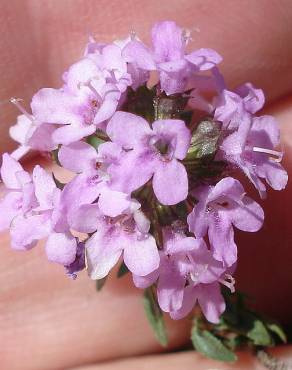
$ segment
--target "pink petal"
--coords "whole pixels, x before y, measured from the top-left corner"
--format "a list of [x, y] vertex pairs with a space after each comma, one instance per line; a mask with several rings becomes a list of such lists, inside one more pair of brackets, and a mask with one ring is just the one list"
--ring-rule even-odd
[[167, 259], [167, 257], [161, 261], [160, 272], [157, 289], [157, 292], [159, 305], [163, 311], [168, 312], [175, 311], [179, 310], [182, 306], [184, 293], [184, 288], [186, 280], [184, 275], [182, 275], [176, 266], [175, 262]]
[[77, 122], [79, 123], [79, 119], [76, 111], [76, 107], [78, 104], [78, 99], [64, 91], [50, 88], [43, 88], [36, 93], [32, 98], [31, 107], [33, 114], [39, 122], [58, 124], [69, 124]]
[[71, 91], [72, 92], [79, 92], [82, 83], [86, 83], [91, 79], [97, 75], [99, 76], [100, 74], [100, 70], [94, 61], [88, 58], [84, 58], [79, 61], [71, 66], [66, 74], [66, 87], [68, 87]]
[[203, 48], [192, 52], [192, 53], [185, 56], [185, 59], [199, 68], [200, 71], [204, 71], [212, 68], [216, 65], [222, 61], [222, 57], [215, 51], [216, 50]]
[[208, 202], [216, 201], [218, 198], [223, 197], [228, 197], [235, 200], [241, 200], [242, 197], [245, 193], [244, 189], [240, 182], [237, 180], [231, 177], [226, 177], [219, 181], [215, 186], [210, 193], [208, 197]]
[[17, 215], [21, 213], [22, 196], [21, 192], [10, 192], [1, 200], [0, 205], [0, 231], [2, 231], [9, 228], [12, 221]]
[[11, 226], [11, 245], [13, 249], [24, 250], [34, 247], [38, 240], [42, 239], [48, 236], [50, 232], [51, 228], [50, 220], [47, 214], [43, 214], [41, 215], [35, 215], [27, 217], [20, 215], [13, 219]]
[[76, 231], [84, 233], [92, 233], [96, 231], [98, 226], [98, 221], [101, 216], [99, 208], [97, 204], [84, 204], [72, 212], [68, 216], [68, 222], [71, 228]]
[[154, 25], [152, 29], [152, 41], [154, 49], [155, 57], [156, 61], [162, 62], [179, 59], [183, 56], [184, 50], [184, 44], [182, 30], [181, 28], [177, 26], [175, 22], [171, 21], [166, 21], [162, 22], [159, 22]]
[[130, 239], [124, 249], [124, 261], [128, 268], [134, 275], [145, 276], [156, 270], [159, 266], [160, 259], [158, 251], [155, 240], [151, 235], [146, 236], [141, 236], [141, 239], [136, 238]]
[[236, 88], [236, 92], [243, 98], [245, 107], [249, 112], [254, 114], [255, 113], [260, 110], [264, 106], [265, 98], [263, 91], [264, 90], [254, 88], [254, 86], [250, 83], [246, 83]]
[[262, 227], [264, 219], [264, 212], [261, 206], [256, 202], [249, 197], [245, 196], [242, 201], [242, 206], [239, 206], [230, 210], [229, 212], [233, 225], [239, 229], [243, 231], [252, 232], [256, 232]]
[[223, 212], [218, 213], [218, 215], [210, 224], [208, 232], [210, 242], [214, 257], [216, 259], [223, 262], [225, 266], [232, 266], [236, 262], [237, 258], [237, 247], [234, 241], [234, 231], [228, 216]]
[[85, 126], [80, 126], [66, 125], [59, 128], [54, 131], [52, 135], [53, 142], [56, 144], [62, 144], [67, 145], [80, 140], [92, 134], [96, 131], [96, 126], [92, 124]]
[[108, 169], [108, 173], [111, 179], [111, 187], [115, 190], [130, 194], [133, 191], [137, 189], [149, 181], [153, 174], [154, 170], [155, 162], [153, 159], [153, 154], [145, 151], [138, 152], [138, 151], [133, 150], [126, 153], [121, 157], [119, 162], [111, 165]]
[[144, 70], [150, 71], [151, 70], [155, 70], [156, 68], [152, 55], [148, 48], [141, 42], [139, 41], [133, 40], [128, 43], [124, 48], [122, 52], [122, 55], [125, 60], [129, 63], [133, 63], [137, 64], [138, 67]]
[[192, 286], [188, 286], [184, 289], [184, 293], [182, 305], [180, 309], [176, 311], [171, 311], [170, 313], [170, 317], [175, 320], [178, 320], [183, 318], [189, 314], [192, 310], [196, 302], [197, 298], [196, 292]]
[[165, 205], [173, 205], [185, 200], [188, 194], [188, 179], [186, 170], [184, 166], [179, 162], [175, 158], [169, 162], [165, 162], [161, 161], [155, 171], [153, 178], [153, 188], [158, 201]]
[[129, 208], [131, 204], [131, 200], [128, 194], [126, 194], [122, 192], [112, 190], [108, 188], [104, 188], [101, 192], [98, 202], [99, 207], [101, 212], [105, 215], [111, 217], [116, 217], [121, 214]]
[[64, 265], [64, 266], [69, 265], [75, 260], [77, 248], [77, 243], [75, 238], [69, 233], [52, 233], [48, 238], [45, 247], [46, 253], [49, 261], [58, 263]]
[[109, 271], [113, 268], [118, 261], [122, 253], [122, 249], [120, 245], [118, 245], [118, 238], [112, 238], [109, 234], [108, 238], [101, 226], [91, 238], [87, 240], [86, 245], [86, 260], [88, 273], [91, 279], [96, 280], [101, 279], [108, 275]]
[[111, 140], [126, 149], [131, 149], [140, 144], [143, 138], [147, 135], [151, 135], [151, 130], [147, 121], [141, 117], [130, 113], [118, 111], [114, 115], [109, 122], [107, 126], [107, 133]]
[[132, 275], [134, 284], [137, 288], [144, 289], [151, 286], [151, 285], [155, 283], [159, 275], [159, 269], [156, 270], [145, 276]]
[[21, 187], [19, 180], [16, 175], [17, 173], [23, 171], [23, 169], [21, 165], [7, 153], [4, 153], [2, 157], [2, 161], [1, 172], [0, 170], [2, 180], [7, 188], [12, 189], [20, 189]]
[[54, 198], [55, 192], [57, 188], [51, 174], [47, 173], [43, 168], [38, 165], [34, 168], [32, 176], [35, 189], [35, 194], [39, 203], [40, 209], [52, 209], [54, 206]]
[[80, 173], [90, 169], [95, 169], [97, 158], [97, 153], [95, 149], [90, 145], [84, 142], [80, 141], [81, 142], [75, 142], [68, 145], [67, 146], [63, 145], [60, 149], [58, 153], [58, 158], [62, 166], [67, 169], [71, 171], [76, 173]]
[[118, 106], [119, 101], [118, 100], [120, 96], [120, 92], [118, 92], [118, 96], [115, 99], [107, 98], [103, 101], [96, 114], [93, 122], [96, 126], [100, 127], [100, 123], [101, 123], [111, 118], [115, 112]]
[[218, 283], [214, 283], [209, 285], [202, 284], [198, 286], [197, 291], [198, 297], [198, 301], [205, 316], [208, 321], [215, 324], [218, 323], [221, 315], [225, 310], [226, 306], [223, 298], [220, 291], [220, 287]]

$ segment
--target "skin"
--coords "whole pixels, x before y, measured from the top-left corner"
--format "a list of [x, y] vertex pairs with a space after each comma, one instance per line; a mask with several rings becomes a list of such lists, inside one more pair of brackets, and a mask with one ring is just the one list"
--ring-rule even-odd
[[[180, 0], [146, 1], [71, 0], [25, 1], [12, 0], [0, 2], [0, 77], [0, 145], [2, 153], [13, 148], [8, 136], [8, 126], [14, 123], [18, 113], [12, 105], [4, 102], [12, 96], [23, 98], [26, 105], [37, 90], [45, 86], [59, 87], [61, 73], [81, 56], [88, 34], [93, 34], [98, 39], [106, 41], [125, 36], [133, 28], [142, 39], [149, 40], [149, 29], [156, 20], [171, 19], [193, 31], [192, 47], [214, 47], [224, 58], [222, 69], [231, 88], [247, 80], [264, 89], [268, 102], [267, 112], [276, 116], [280, 122], [285, 153], [284, 165], [290, 174], [292, 167], [292, 100], [289, 96], [292, 88], [292, 36], [291, 27], [292, 5], [290, 0], [241, 0]], [[48, 263], [41, 245], [26, 254], [10, 250], [8, 234], [1, 234], [0, 239], [0, 348], [1, 368], [5, 370], [55, 370], [60, 369], [113, 370], [155, 368], [171, 370], [180, 367], [184, 369], [264, 369], [250, 353], [241, 353], [237, 365], [227, 365], [208, 360], [192, 352], [158, 355], [161, 349], [156, 342], [144, 316], [140, 294], [132, 285], [129, 276], [116, 281], [114, 271], [103, 291], [97, 294], [93, 284], [83, 272], [76, 282], [68, 280], [59, 266]], [[237, 233], [239, 248], [239, 262], [237, 276], [237, 288], [256, 298], [254, 305], [262, 312], [269, 314], [286, 324], [292, 324], [292, 298], [289, 293], [292, 282], [291, 265], [291, 249], [292, 233], [289, 221], [292, 188], [289, 183], [284, 193], [270, 191], [264, 205], [267, 219], [263, 228], [258, 234]], [[190, 321], [172, 322], [168, 320], [171, 349], [180, 347], [187, 341]], [[290, 346], [274, 349], [276, 356], [290, 357], [291, 350]], [[37, 158], [26, 163], [28, 168], [41, 160]], [[42, 165], [49, 168], [50, 164], [41, 159]], [[257, 194], [251, 189], [252, 196], [258, 200]]]

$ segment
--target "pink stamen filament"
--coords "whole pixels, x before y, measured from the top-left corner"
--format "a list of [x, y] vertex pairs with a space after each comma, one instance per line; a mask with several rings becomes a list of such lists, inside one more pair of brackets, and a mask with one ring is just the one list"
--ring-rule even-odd
[[30, 120], [31, 120], [32, 123], [34, 120], [33, 116], [26, 111], [19, 102], [24, 100], [17, 98], [12, 98], [11, 97], [10, 102], [13, 104]]
[[283, 153], [278, 151], [267, 149], [259, 147], [253, 147], [252, 151], [253, 150], [255, 152], [269, 154], [272, 156], [271, 159], [277, 162], [281, 162], [282, 161]]

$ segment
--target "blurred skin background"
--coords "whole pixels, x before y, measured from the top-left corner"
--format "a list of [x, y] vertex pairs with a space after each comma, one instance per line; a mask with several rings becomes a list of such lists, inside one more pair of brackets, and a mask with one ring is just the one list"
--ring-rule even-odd
[[[292, 171], [292, 2], [288, 0], [158, 0], [46, 0], [0, 0], [0, 102], [15, 97], [22, 98], [27, 108], [33, 94], [41, 87], [60, 87], [62, 73], [81, 56], [90, 33], [103, 42], [127, 36], [132, 29], [145, 41], [149, 41], [151, 25], [160, 20], [174, 20], [181, 26], [192, 31], [191, 48], [208, 47], [216, 49], [224, 58], [221, 68], [231, 88], [248, 80], [265, 91], [267, 98], [267, 112], [276, 116], [281, 124], [283, 146], [285, 151], [284, 164], [291, 177]], [[102, 292], [96, 293], [94, 284], [83, 272], [76, 281], [69, 280], [60, 267], [47, 262], [41, 245], [26, 254], [10, 250], [8, 235], [2, 233], [0, 252], [0, 361], [2, 370], [89, 369], [110, 370], [159, 368], [167, 370], [178, 369], [264, 369], [250, 354], [242, 353], [236, 365], [224, 365], [207, 360], [192, 352], [158, 355], [161, 349], [156, 342], [145, 318], [139, 291], [133, 287], [129, 276], [117, 281], [113, 273]], [[237, 276], [237, 288], [254, 298], [253, 306], [279, 320], [289, 329], [292, 323], [292, 273], [291, 268], [292, 246], [291, 209], [292, 192], [291, 180], [283, 193], [270, 191], [263, 205], [267, 216], [264, 226], [260, 233], [241, 235], [238, 231], [239, 261]], [[0, 151], [4, 152], [12, 149], [13, 145], [8, 136], [9, 125], [14, 124], [19, 113], [12, 104], [0, 103]], [[187, 342], [190, 321], [168, 322], [172, 348], [179, 348]], [[287, 346], [273, 350], [277, 355], [289, 358], [291, 349]], [[48, 167], [44, 159], [33, 158], [25, 163], [28, 168], [37, 161]], [[257, 199], [257, 194], [251, 189], [251, 195]]]

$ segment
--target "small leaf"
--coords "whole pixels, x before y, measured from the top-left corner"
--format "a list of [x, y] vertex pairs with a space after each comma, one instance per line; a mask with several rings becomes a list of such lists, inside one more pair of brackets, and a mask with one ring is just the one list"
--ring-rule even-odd
[[120, 278], [127, 274], [129, 271], [129, 270], [123, 261], [122, 264], [121, 264], [117, 273], [117, 277]]
[[152, 287], [145, 289], [143, 298], [144, 304], [144, 309], [149, 322], [153, 329], [156, 337], [159, 342], [163, 347], [167, 346], [168, 341], [162, 312], [158, 304]]
[[267, 323], [266, 325], [268, 329], [268, 330], [277, 335], [277, 336], [282, 342], [287, 343], [287, 338], [285, 333], [280, 325], [274, 322], [272, 323]]
[[95, 135], [92, 135], [88, 137], [86, 141], [87, 141], [87, 143], [94, 147], [97, 150], [100, 144], [104, 143], [105, 141], [99, 137]]
[[237, 360], [237, 356], [223, 344], [221, 340], [220, 340], [210, 332], [206, 330], [201, 331], [195, 323], [193, 328], [191, 337], [194, 348], [199, 352], [210, 358], [220, 361], [228, 362], [232, 362]]
[[97, 280], [96, 281], [96, 289], [97, 291], [101, 291], [101, 290], [103, 287], [106, 281], [107, 277], [107, 276], [101, 279]]
[[272, 339], [268, 331], [262, 321], [258, 319], [254, 319], [253, 325], [252, 329], [247, 332], [247, 337], [253, 341], [254, 345], [267, 346], [271, 345], [272, 341]]

